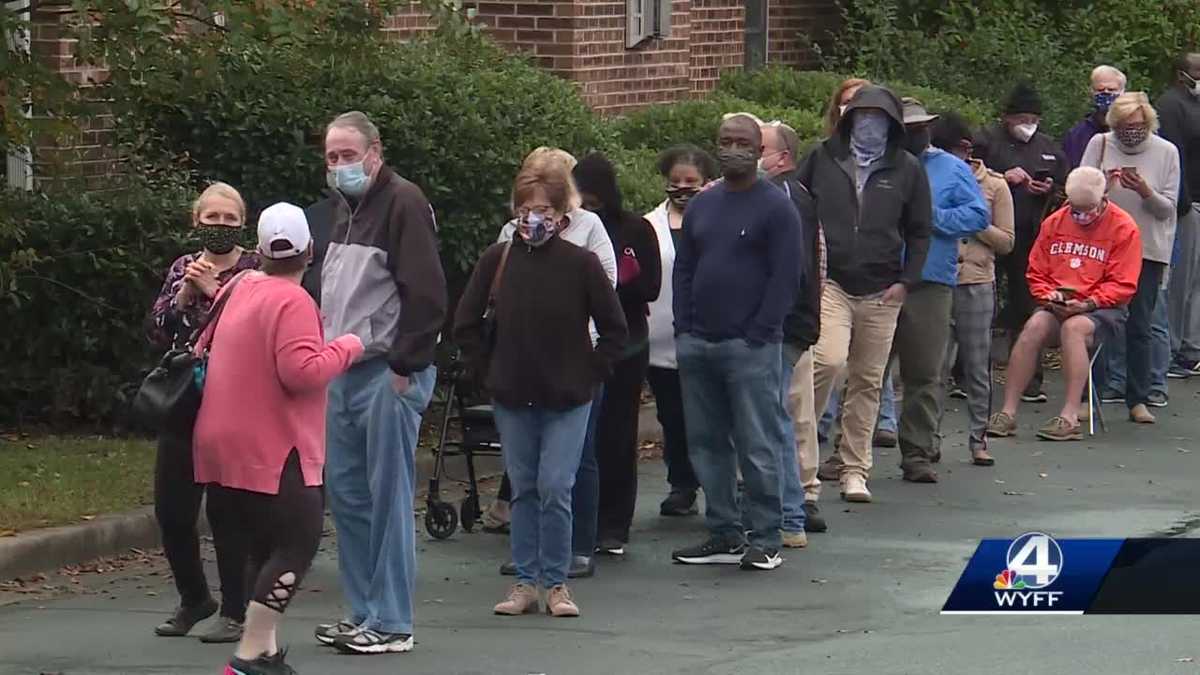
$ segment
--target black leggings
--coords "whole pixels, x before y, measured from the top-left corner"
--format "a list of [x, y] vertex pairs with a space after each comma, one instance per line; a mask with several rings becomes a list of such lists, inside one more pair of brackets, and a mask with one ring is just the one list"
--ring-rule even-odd
[[[249, 554], [245, 572], [247, 586], [253, 588], [252, 599], [279, 612], [283, 612], [310, 566], [319, 546], [324, 524], [324, 492], [321, 486], [305, 486], [297, 452], [292, 450], [281, 476], [278, 494], [272, 495], [216, 485], [209, 485], [209, 503], [222, 513], [220, 528], [214, 522], [214, 533], [221, 528], [223, 535], [242, 542]], [[281, 581], [282, 576], [289, 573], [295, 576], [291, 582]]]
[[638, 428], [642, 389], [648, 366], [648, 349], [643, 350], [615, 364], [613, 374], [606, 384], [596, 431], [596, 451], [599, 473], [599, 497], [598, 530], [600, 538], [628, 542], [636, 505], [638, 482]]
[[[193, 608], [203, 604], [211, 598], [201, 559], [197, 523], [205, 487], [194, 480], [191, 436], [162, 435], [158, 440], [155, 470], [155, 513], [159, 526], [163, 546], [183, 607]], [[246, 603], [244, 571], [247, 558], [246, 549], [234, 541], [216, 536], [221, 514], [214, 511], [211, 497], [207, 505], [208, 519], [213, 529], [222, 599], [221, 616], [244, 622]]]

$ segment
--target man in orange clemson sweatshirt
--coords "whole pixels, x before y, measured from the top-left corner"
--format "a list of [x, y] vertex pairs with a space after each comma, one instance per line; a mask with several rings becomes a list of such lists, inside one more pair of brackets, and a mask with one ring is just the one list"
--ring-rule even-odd
[[1085, 167], [1074, 170], [1066, 179], [1067, 204], [1049, 216], [1042, 224], [1030, 256], [1026, 275], [1031, 294], [1040, 307], [1024, 326], [1009, 360], [1003, 408], [989, 419], [988, 436], [1005, 437], [1016, 435], [1016, 413], [1022, 392], [1033, 374], [1040, 349], [1060, 344], [1065, 382], [1065, 398], [1060, 414], [1047, 421], [1036, 433], [1040, 439], [1056, 441], [1082, 440], [1082, 431], [1079, 419], [1080, 402], [1089, 367], [1089, 348], [1107, 338], [1126, 318], [1126, 306], [1136, 292], [1142, 261], [1141, 239], [1138, 227], [1130, 215], [1106, 198], [1107, 180], [1097, 168]]

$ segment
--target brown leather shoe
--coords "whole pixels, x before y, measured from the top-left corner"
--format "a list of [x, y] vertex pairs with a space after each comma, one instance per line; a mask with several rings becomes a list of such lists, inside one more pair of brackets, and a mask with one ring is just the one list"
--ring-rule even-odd
[[578, 607], [571, 597], [570, 591], [566, 585], [562, 584], [550, 589], [547, 600], [547, 612], [555, 617], [577, 617], [581, 614]]
[[1130, 411], [1130, 418], [1133, 422], [1141, 424], [1155, 424], [1156, 418], [1149, 410], [1145, 404], [1136, 404]]
[[927, 460], [916, 460], [918, 461], [907, 462], [902, 464], [903, 480], [916, 483], [934, 483], [938, 482], [938, 474]]
[[533, 585], [522, 583], [517, 583], [510, 588], [507, 599], [494, 607], [494, 613], [500, 615], [515, 616], [538, 612], [540, 601], [537, 589]]
[[818, 478], [823, 481], [836, 482], [840, 480], [842, 471], [844, 464], [836, 451], [818, 466]]

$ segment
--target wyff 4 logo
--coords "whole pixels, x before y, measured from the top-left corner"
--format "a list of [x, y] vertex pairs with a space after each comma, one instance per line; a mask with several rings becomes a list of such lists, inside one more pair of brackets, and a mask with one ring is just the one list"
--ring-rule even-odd
[[1002, 608], [1053, 608], [1060, 600], [1063, 592], [1042, 590], [1052, 585], [1062, 572], [1064, 563], [1061, 549], [1056, 541], [1048, 535], [1038, 532], [1031, 532], [1014, 539], [1007, 550], [1006, 559], [1006, 568], [996, 575], [993, 585], [997, 605]]

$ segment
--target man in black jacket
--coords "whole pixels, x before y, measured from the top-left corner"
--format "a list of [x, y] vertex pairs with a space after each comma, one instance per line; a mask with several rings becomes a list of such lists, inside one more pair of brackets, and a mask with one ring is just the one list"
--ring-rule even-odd
[[[788, 125], [775, 121], [763, 125], [763, 155], [760, 166], [770, 180], [788, 194], [801, 216], [801, 238], [805, 253], [804, 284], [791, 311], [785, 320], [783, 349], [784, 365], [785, 429], [791, 446], [783, 451], [784, 546], [798, 546], [807, 544], [806, 532], [822, 532], [828, 529], [817, 505], [821, 482], [817, 477], [818, 451], [814, 406], [812, 350], [820, 331], [821, 262], [823, 244], [812, 195], [796, 178], [796, 165], [799, 140], [798, 134]], [[809, 439], [802, 444], [795, 441], [800, 435]], [[804, 454], [797, 459], [797, 452], [802, 450]]]
[[[1037, 306], [1029, 292], [1026, 277], [1028, 259], [1043, 219], [1057, 205], [1056, 192], [1060, 192], [1068, 172], [1068, 163], [1056, 141], [1038, 130], [1043, 107], [1039, 93], [1029, 83], [1018, 83], [1004, 101], [1002, 118], [998, 123], [975, 136], [975, 156], [990, 168], [1005, 175], [1013, 197], [1015, 238], [1013, 251], [1001, 259], [996, 272], [1002, 272], [1007, 280], [1007, 303], [1001, 319], [1010, 332], [1013, 342]], [[1048, 399], [1042, 389], [1042, 373], [1039, 359], [1037, 372], [1021, 397], [1027, 402], [1043, 402]]]
[[826, 243], [828, 277], [821, 296], [821, 331], [814, 348], [814, 416], [826, 409], [837, 375], [846, 369], [848, 378], [842, 419], [841, 490], [846, 501], [870, 502], [867, 480], [872, 463], [872, 434], [878, 412], [880, 389], [899, 314], [909, 286], [919, 284], [930, 241], [932, 212], [929, 182], [919, 160], [904, 150], [905, 133], [900, 102], [890, 90], [868, 85], [859, 90], [845, 110], [835, 135], [808, 155], [796, 175], [812, 194]]
[[1156, 104], [1163, 137], [1175, 144], [1179, 152], [1183, 172], [1177, 209], [1179, 216], [1176, 239], [1176, 262], [1171, 272], [1168, 291], [1170, 336], [1173, 362], [1168, 373], [1170, 377], [1182, 378], [1200, 374], [1200, 53], [1189, 53], [1181, 57], [1177, 65], [1177, 82], [1160, 97]]

